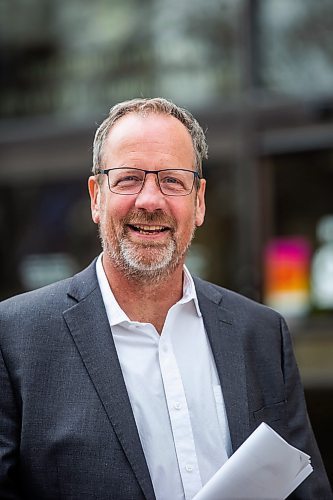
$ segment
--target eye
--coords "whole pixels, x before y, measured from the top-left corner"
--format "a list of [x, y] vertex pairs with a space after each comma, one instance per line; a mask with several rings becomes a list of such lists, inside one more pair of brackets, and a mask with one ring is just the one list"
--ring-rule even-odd
[[184, 184], [182, 179], [180, 177], [172, 176], [169, 175], [162, 178], [161, 181], [164, 184], [177, 186], [181, 186]]
[[142, 183], [143, 178], [142, 174], [136, 172], [128, 171], [123, 172], [118, 170], [119, 171], [115, 170], [114, 171], [110, 171], [109, 175], [110, 183], [112, 187], [125, 187], [130, 186], [137, 185]]
[[122, 176], [116, 180], [118, 184], [120, 183], [133, 182], [140, 182], [143, 180], [137, 176], [133, 175], [128, 175], [126, 176]]
[[166, 177], [163, 182], [173, 184], [181, 183], [180, 179], [178, 179], [174, 177]]

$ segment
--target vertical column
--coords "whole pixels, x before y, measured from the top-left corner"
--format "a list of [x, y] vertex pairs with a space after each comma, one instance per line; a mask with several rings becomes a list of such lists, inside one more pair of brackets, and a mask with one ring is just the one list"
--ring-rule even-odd
[[239, 111], [238, 142], [238, 149], [236, 155], [235, 182], [237, 197], [236, 207], [237, 217], [236, 239], [237, 243], [237, 259], [238, 265], [235, 271], [235, 285], [238, 291], [254, 299], [259, 299], [260, 294], [261, 236], [260, 198], [259, 179], [259, 169], [257, 139], [256, 109], [260, 86], [259, 25], [258, 19], [259, 13], [259, 0], [245, 0], [240, 15], [239, 31], [240, 65], [242, 73], [241, 80], [242, 85]]

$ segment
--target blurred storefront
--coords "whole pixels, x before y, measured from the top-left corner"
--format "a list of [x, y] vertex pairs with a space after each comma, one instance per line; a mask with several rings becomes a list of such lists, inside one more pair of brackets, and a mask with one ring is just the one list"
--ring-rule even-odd
[[[0, 299], [69, 275], [86, 264], [100, 251], [96, 229], [90, 219], [86, 180], [89, 174], [94, 130], [112, 104], [126, 98], [163, 95], [192, 110], [206, 130], [211, 154], [204, 170], [208, 183], [206, 224], [198, 233], [188, 263], [204, 277], [260, 301], [268, 302], [276, 292], [291, 328], [313, 422], [331, 479], [333, 475], [332, 440], [328, 439], [333, 411], [333, 306], [328, 302], [323, 308], [313, 297], [315, 259], [324, 243], [318, 236], [318, 226], [323, 217], [333, 215], [333, 54], [331, 36], [333, 29], [333, 5], [331, 0], [307, 0], [197, 0], [181, 4], [173, 0], [121, 0], [88, 2], [39, 0], [11, 2], [7, 0], [0, 7], [4, 25], [0, 31], [0, 154]], [[267, 252], [281, 263], [279, 275], [268, 275]], [[288, 262], [279, 245], [283, 241], [293, 242], [293, 263]], [[328, 257], [319, 280], [321, 275], [328, 277], [333, 264]], [[305, 253], [295, 247], [295, 239], [304, 243]], [[292, 292], [294, 309], [284, 309], [283, 304], [289, 303]], [[273, 259], [275, 272], [279, 264]]]

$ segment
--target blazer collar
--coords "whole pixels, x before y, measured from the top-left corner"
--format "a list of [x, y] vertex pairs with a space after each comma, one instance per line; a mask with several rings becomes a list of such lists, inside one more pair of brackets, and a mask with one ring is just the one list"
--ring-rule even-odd
[[196, 278], [194, 279], [200, 308], [203, 315], [204, 323], [211, 346], [221, 384], [227, 415], [233, 449], [234, 452], [249, 435], [249, 421], [244, 348], [242, 337], [242, 326], [238, 320], [236, 313], [227, 309], [224, 305], [224, 299], [228, 291]]
[[93, 261], [88, 268], [73, 277], [70, 283], [68, 294], [75, 302], [74, 306], [64, 311], [63, 315], [87, 371], [93, 383], [102, 405], [115, 432], [137, 479], [147, 500], [155, 500], [153, 488], [127, 392], [106, 313], [97, 280], [95, 268], [95, 261]]

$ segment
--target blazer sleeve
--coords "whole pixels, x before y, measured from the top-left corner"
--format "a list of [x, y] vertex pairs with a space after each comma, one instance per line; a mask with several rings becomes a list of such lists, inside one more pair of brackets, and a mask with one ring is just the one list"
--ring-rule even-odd
[[303, 388], [295, 358], [293, 348], [289, 331], [284, 319], [281, 319], [281, 328], [283, 343], [283, 363], [285, 382], [287, 405], [287, 411], [288, 433], [290, 443], [310, 455], [313, 468], [313, 473], [288, 497], [293, 500], [312, 500], [316, 499], [329, 500], [333, 499], [333, 495], [313, 432], [308, 416], [304, 395]]
[[18, 476], [19, 454], [20, 417], [14, 396], [8, 371], [4, 360], [3, 353], [0, 346], [0, 498], [3, 500], [18, 500], [22, 498], [18, 490], [19, 484]]

